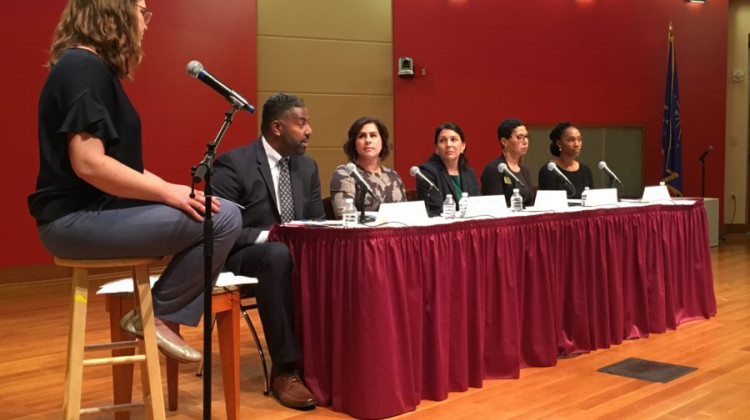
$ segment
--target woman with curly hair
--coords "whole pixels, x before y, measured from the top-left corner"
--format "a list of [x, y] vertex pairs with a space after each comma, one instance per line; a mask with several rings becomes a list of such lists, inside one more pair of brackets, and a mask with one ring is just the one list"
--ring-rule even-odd
[[[195, 327], [202, 316], [203, 286], [203, 219], [205, 196], [200, 190], [191, 195], [190, 187], [167, 182], [144, 168], [141, 150], [141, 124], [139, 116], [122, 87], [120, 79], [131, 78], [143, 56], [142, 41], [152, 14], [143, 0], [70, 0], [63, 12], [53, 39], [49, 61], [50, 72], [41, 91], [38, 109], [38, 137], [40, 165], [35, 192], [28, 197], [29, 210], [36, 221], [41, 241], [52, 254], [63, 258], [94, 259], [174, 255], [153, 290], [158, 347], [171, 357], [184, 362], [200, 360], [201, 354], [163, 324], [162, 319]], [[216, 279], [230, 249], [240, 233], [240, 214], [235, 205], [213, 198], [212, 205], [215, 212], [213, 274]], [[140, 334], [141, 323], [139, 314], [131, 312], [121, 320], [121, 327], [132, 334]]]

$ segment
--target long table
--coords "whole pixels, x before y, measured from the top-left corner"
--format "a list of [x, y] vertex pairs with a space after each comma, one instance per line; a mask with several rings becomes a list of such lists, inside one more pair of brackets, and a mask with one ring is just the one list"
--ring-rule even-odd
[[422, 399], [443, 400], [449, 393], [480, 386], [486, 378], [518, 378], [521, 367], [555, 366], [557, 357], [606, 348], [628, 339], [664, 332], [688, 321], [707, 318], [716, 314], [706, 215], [702, 202], [691, 205], [662, 205], [469, 221], [437, 226], [347, 229], [277, 226], [271, 230], [270, 239], [288, 244], [293, 257], [297, 327], [303, 352], [303, 371], [306, 383], [322, 404], [358, 418], [382, 418], [414, 410]]

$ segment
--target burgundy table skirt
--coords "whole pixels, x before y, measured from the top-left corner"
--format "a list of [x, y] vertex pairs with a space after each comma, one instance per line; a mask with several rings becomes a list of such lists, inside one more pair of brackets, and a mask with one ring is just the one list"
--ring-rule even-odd
[[470, 221], [429, 227], [345, 229], [275, 226], [269, 238], [289, 245], [295, 264], [294, 274], [296, 315], [302, 348], [304, 379], [321, 404], [359, 418], [382, 418], [414, 410], [422, 399], [441, 400], [450, 392], [481, 386], [485, 378], [518, 378], [521, 367], [555, 366], [558, 355], [580, 353], [609, 347], [628, 339], [666, 331], [691, 320], [708, 318], [716, 313], [706, 215], [702, 202], [691, 205], [664, 205]]

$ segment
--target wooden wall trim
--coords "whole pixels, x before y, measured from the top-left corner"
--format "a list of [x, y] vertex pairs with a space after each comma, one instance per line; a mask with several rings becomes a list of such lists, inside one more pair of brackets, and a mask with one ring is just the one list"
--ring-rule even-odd
[[746, 224], [724, 224], [724, 234], [747, 234], [750, 230], [750, 224], [744, 223]]
[[[72, 269], [51, 264], [51, 265], [26, 266], [8, 267], [0, 267], [0, 286], [38, 282], [61, 281], [70, 280], [72, 275]], [[102, 269], [91, 269], [90, 282], [98, 284], [113, 280], [130, 276], [130, 270], [120, 268]], [[165, 265], [161, 265], [150, 267], [151, 274], [161, 273]]]

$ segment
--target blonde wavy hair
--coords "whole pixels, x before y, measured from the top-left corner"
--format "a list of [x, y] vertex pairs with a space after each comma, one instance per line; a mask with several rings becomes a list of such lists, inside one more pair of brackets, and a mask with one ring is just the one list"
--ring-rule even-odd
[[52, 44], [50, 48], [50, 56], [47, 66], [51, 68], [55, 65], [64, 51], [72, 47], [81, 46], [88, 46], [94, 49], [119, 78], [132, 78], [134, 69], [141, 61], [144, 55], [140, 41], [142, 37], [140, 33], [138, 11], [133, 0], [69, 0], [62, 14], [54, 35]]

